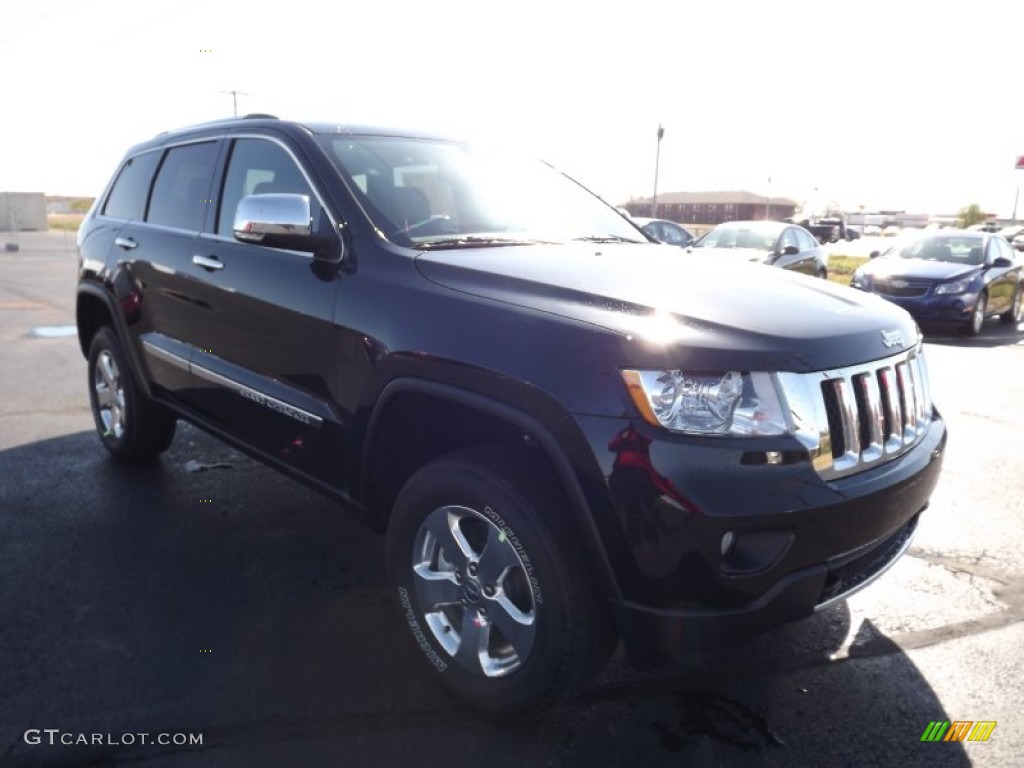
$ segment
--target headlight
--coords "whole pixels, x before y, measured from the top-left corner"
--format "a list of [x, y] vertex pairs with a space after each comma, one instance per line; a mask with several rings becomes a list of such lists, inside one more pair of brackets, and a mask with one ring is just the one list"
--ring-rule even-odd
[[863, 290], [868, 290], [870, 286], [870, 279], [866, 273], [859, 272], [855, 272], [851, 281], [851, 286]]
[[743, 373], [735, 371], [693, 374], [678, 370], [623, 370], [622, 374], [634, 403], [648, 423], [677, 432], [701, 435], [757, 436], [786, 434], [789, 430], [774, 378], [771, 374], [760, 372]]
[[973, 280], [973, 277], [962, 278], [962, 279], [937, 285], [935, 289], [935, 294], [940, 295], [964, 293], [970, 291], [970, 286]]

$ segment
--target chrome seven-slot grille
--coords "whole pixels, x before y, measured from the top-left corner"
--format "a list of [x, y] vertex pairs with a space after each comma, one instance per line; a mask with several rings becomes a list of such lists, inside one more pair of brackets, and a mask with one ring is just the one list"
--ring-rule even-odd
[[779, 374], [797, 430], [797, 436], [809, 450], [815, 470], [826, 480], [852, 474], [897, 457], [910, 449], [925, 434], [932, 417], [932, 406], [924, 358], [919, 348], [875, 362], [809, 374]]

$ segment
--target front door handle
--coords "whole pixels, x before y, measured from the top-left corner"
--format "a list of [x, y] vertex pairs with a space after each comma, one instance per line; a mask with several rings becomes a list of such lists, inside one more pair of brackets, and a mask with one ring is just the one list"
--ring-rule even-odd
[[114, 244], [127, 250], [130, 250], [138, 247], [138, 243], [132, 238], [121, 237], [117, 237]]
[[220, 270], [224, 268], [225, 264], [215, 257], [207, 257], [200, 255], [193, 255], [192, 259], [192, 263], [208, 270]]

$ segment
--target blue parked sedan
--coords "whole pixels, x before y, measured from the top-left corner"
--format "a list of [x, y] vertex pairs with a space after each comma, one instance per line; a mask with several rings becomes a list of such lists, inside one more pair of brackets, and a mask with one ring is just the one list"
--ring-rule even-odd
[[987, 317], [998, 314], [1004, 323], [1018, 324], [1021, 320], [1024, 286], [1021, 263], [1005, 238], [991, 233], [960, 230], [940, 230], [901, 240], [862, 266], [854, 273], [851, 283], [853, 287], [880, 295], [907, 310], [922, 325], [941, 324], [957, 326], [970, 336], [979, 333]]

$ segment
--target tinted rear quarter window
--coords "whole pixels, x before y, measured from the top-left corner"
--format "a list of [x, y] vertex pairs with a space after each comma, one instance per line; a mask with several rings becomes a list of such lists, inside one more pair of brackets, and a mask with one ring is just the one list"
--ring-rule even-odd
[[159, 170], [154, 185], [146, 221], [152, 224], [197, 231], [201, 228], [205, 211], [209, 203], [210, 180], [216, 159], [216, 145], [213, 141], [174, 147], [169, 149]]
[[140, 219], [144, 209], [149, 187], [160, 153], [156, 152], [148, 152], [128, 159], [119, 172], [103, 208], [103, 214], [112, 217], [128, 219]]

